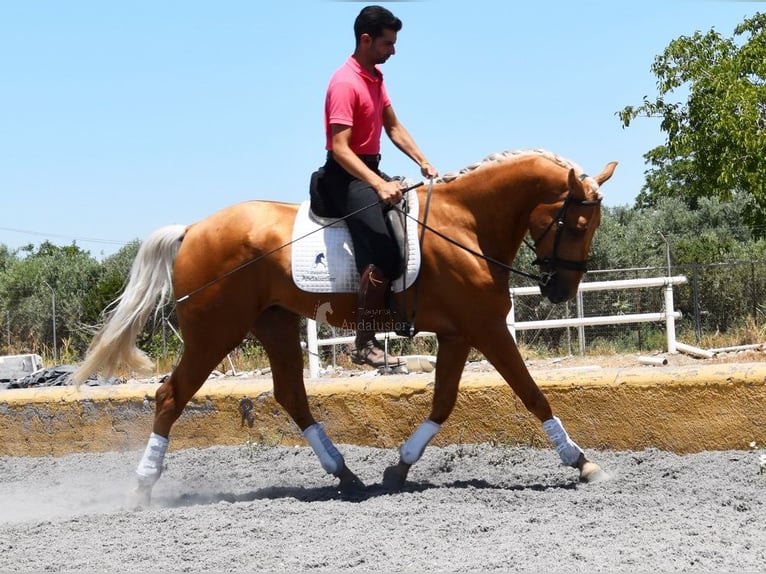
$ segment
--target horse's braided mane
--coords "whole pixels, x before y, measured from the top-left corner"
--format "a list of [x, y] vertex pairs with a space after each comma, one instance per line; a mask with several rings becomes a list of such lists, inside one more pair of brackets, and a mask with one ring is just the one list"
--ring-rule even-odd
[[565, 168], [574, 168], [578, 175], [583, 173], [582, 168], [573, 162], [544, 149], [526, 149], [522, 150], [510, 150], [494, 153], [477, 162], [471, 164], [456, 172], [449, 172], [434, 180], [434, 183], [447, 183], [484, 166], [490, 165], [510, 160], [534, 155], [544, 157]]

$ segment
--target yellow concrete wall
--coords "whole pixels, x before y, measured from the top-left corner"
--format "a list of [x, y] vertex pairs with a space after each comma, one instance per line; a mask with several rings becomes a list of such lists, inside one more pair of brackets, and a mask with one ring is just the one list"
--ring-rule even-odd
[[[683, 453], [705, 450], [745, 449], [751, 440], [766, 444], [766, 362], [685, 367], [649, 367], [610, 369], [567, 369], [531, 372], [575, 441], [585, 448], [642, 449], [651, 447]], [[40, 456], [143, 448], [152, 426], [156, 385], [122, 385], [110, 387], [20, 389], [0, 391], [0, 456]], [[434, 373], [413, 375], [306, 381], [312, 409], [334, 442], [392, 448], [398, 446], [429, 413]], [[227, 379], [207, 382], [189, 404], [171, 433], [172, 449], [243, 444], [249, 439], [270, 444], [305, 444], [296, 426], [272, 397], [271, 381]], [[498, 374], [464, 374], [455, 411], [431, 444], [491, 442], [548, 446], [538, 421], [530, 415]], [[253, 428], [243, 423], [238, 404], [246, 396], [255, 403]]]

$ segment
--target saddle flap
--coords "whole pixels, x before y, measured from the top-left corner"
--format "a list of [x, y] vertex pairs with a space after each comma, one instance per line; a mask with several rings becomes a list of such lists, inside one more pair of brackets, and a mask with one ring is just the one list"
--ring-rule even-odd
[[[300, 205], [293, 226], [291, 263], [293, 280], [299, 288], [305, 291], [317, 293], [355, 293], [358, 289], [360, 278], [355, 263], [352, 239], [345, 223], [337, 218], [319, 218], [311, 213], [311, 202], [307, 200]], [[391, 209], [386, 219], [396, 237], [406, 236], [407, 242], [400, 247], [406, 252], [403, 258], [406, 262], [401, 276], [392, 283], [392, 288], [396, 293], [412, 286], [417, 276], [420, 264], [419, 236], [417, 219], [419, 206], [416, 193], [413, 189], [407, 195], [408, 216], [398, 209]]]
[[386, 212], [386, 222], [390, 232], [397, 245], [402, 263], [398, 273], [399, 276], [406, 271], [409, 252], [407, 244], [408, 240], [408, 231], [406, 223], [407, 215], [409, 211], [409, 200], [403, 200], [399, 205], [395, 206]]

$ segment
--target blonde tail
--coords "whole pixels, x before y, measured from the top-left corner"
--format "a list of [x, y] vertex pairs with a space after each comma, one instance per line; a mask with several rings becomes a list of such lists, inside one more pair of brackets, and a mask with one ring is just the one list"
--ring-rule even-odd
[[85, 381], [91, 374], [99, 372], [104, 376], [110, 376], [120, 371], [149, 372], [154, 366], [150, 358], [135, 345], [136, 338], [144, 326], [152, 310], [165, 303], [171, 294], [173, 263], [186, 231], [186, 225], [171, 225], [156, 230], [144, 240], [133, 263], [128, 283], [123, 293], [109, 306], [105, 321], [91, 344], [84, 361], [71, 376], [71, 380], [78, 385]]

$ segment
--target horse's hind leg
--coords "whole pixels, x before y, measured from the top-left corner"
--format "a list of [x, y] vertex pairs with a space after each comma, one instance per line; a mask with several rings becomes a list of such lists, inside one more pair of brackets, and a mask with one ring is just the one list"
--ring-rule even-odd
[[315, 420], [310, 411], [303, 378], [303, 355], [300, 343], [300, 316], [281, 307], [271, 307], [263, 312], [258, 318], [252, 330], [253, 334], [259, 339], [269, 357], [272, 371], [275, 399], [296, 423], [318, 457], [325, 471], [339, 478], [341, 490], [350, 492], [364, 486], [361, 482], [347, 467], [342, 456], [326, 434], [324, 430]]
[[181, 359], [171, 374], [159, 387], [156, 392], [155, 413], [151, 435], [136, 472], [138, 479], [137, 502], [140, 506], [148, 504], [153, 486], [160, 477], [169, 442], [170, 429], [182, 413], [185, 407], [206, 380], [210, 373], [233, 348], [242, 341], [250, 326], [246, 316], [242, 314], [237, 322], [231, 317], [216, 312], [215, 308], [199, 307], [193, 314], [194, 322], [187, 320], [191, 312], [185, 311], [186, 323], [182, 324], [184, 335], [184, 349]]
[[205, 381], [212, 370], [225, 355], [225, 351], [220, 356], [207, 353], [193, 353], [187, 346], [179, 364], [157, 390], [155, 397], [155, 416], [151, 434], [143, 455], [136, 470], [138, 485], [135, 503], [140, 506], [148, 505], [153, 487], [161, 475], [169, 443], [169, 437], [172, 426], [182, 413], [184, 408]]

